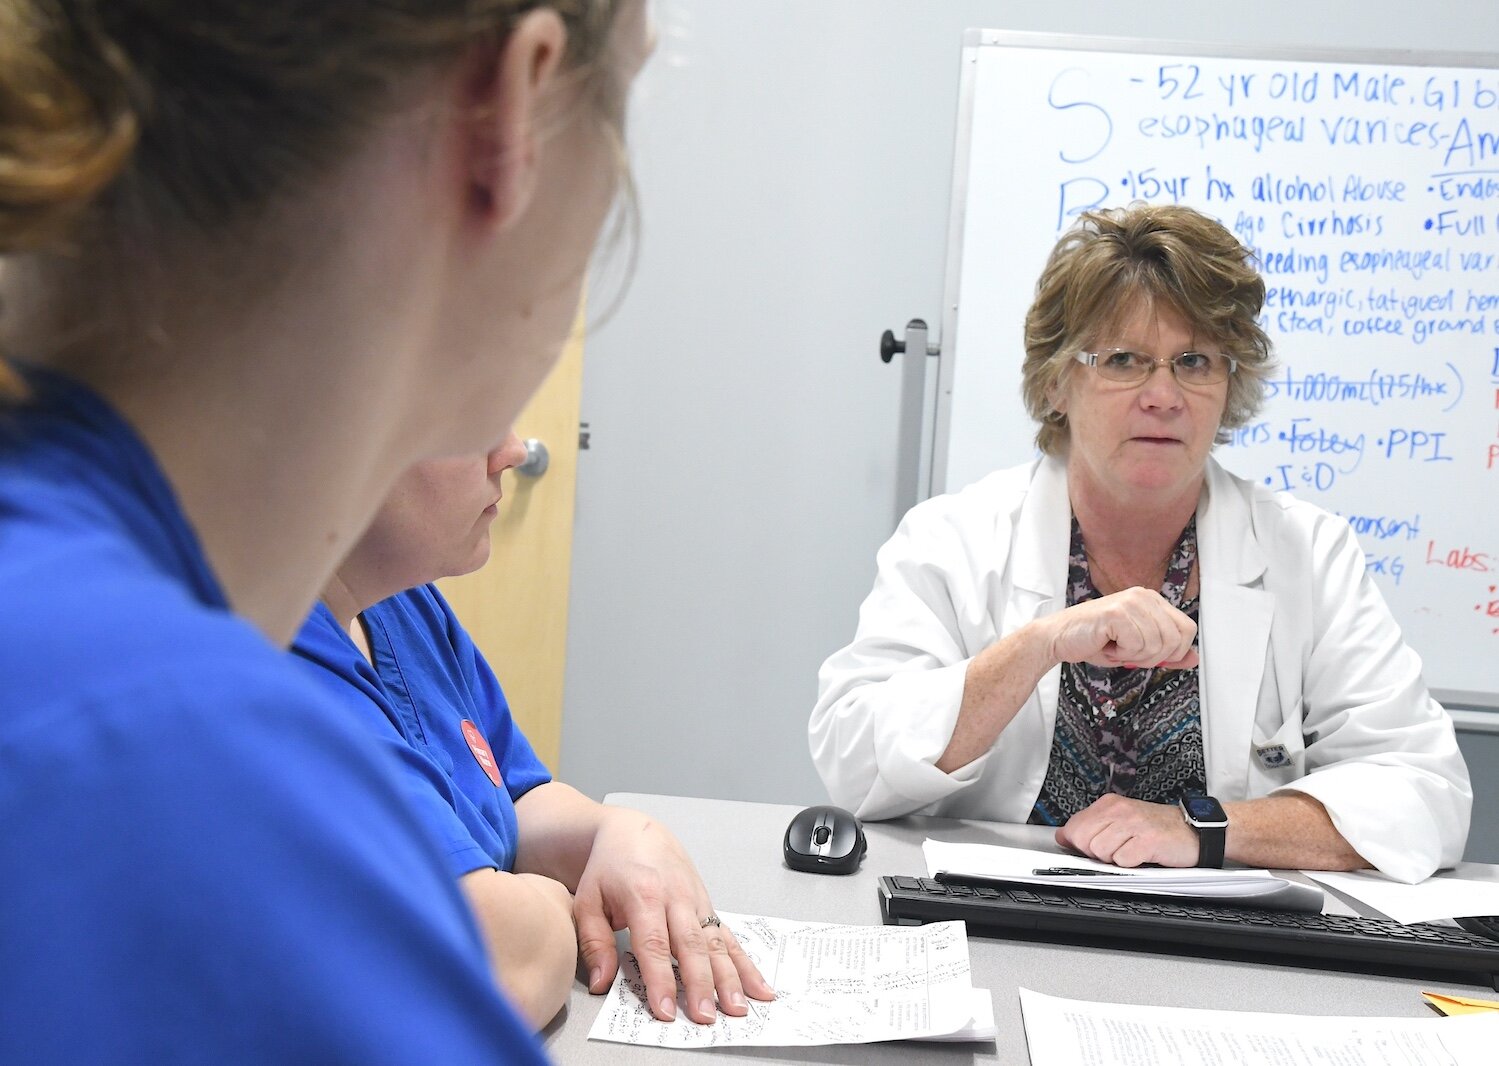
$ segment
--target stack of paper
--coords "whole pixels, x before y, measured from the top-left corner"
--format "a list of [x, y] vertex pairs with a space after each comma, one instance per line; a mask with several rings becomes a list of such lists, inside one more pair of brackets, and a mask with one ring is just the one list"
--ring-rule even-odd
[[1020, 997], [1030, 1060], [1033, 1066], [1136, 1066], [1142, 1062], [1178, 1066], [1262, 1066], [1268, 1062], [1288, 1066], [1381, 1066], [1427, 1064], [1434, 1066], [1493, 1066], [1495, 1041], [1499, 1039], [1499, 1015], [1423, 1019], [1356, 1017], [1326, 1017], [1100, 1003], [1056, 998], [1020, 988]]
[[1312, 886], [1289, 881], [1265, 870], [1251, 869], [1222, 870], [1153, 868], [1125, 869], [1083, 858], [1042, 851], [994, 845], [966, 844], [927, 839], [922, 846], [930, 877], [947, 876], [1033, 885], [1187, 898], [1287, 910], [1320, 912], [1324, 901], [1322, 891]]
[[627, 953], [589, 1035], [590, 1039], [683, 1048], [726, 1046], [803, 1046], [908, 1039], [943, 1040], [992, 1040], [996, 1032], [990, 991], [972, 988], [965, 923], [947, 922], [917, 927], [852, 926], [801, 922], [720, 912], [719, 916], [776, 991], [777, 998], [768, 1004], [750, 1000], [748, 1016], [739, 1019], [720, 1014], [712, 1024], [700, 1025], [687, 1019], [681, 1002], [674, 1022], [655, 1020], [646, 1004], [645, 987], [633, 954]]
[[1308, 876], [1339, 892], [1343, 893], [1403, 924], [1476, 915], [1499, 915], [1499, 867], [1478, 863], [1461, 863], [1456, 869], [1439, 872], [1417, 884], [1407, 884], [1395, 881], [1373, 870], [1340, 873], [1305, 870]]

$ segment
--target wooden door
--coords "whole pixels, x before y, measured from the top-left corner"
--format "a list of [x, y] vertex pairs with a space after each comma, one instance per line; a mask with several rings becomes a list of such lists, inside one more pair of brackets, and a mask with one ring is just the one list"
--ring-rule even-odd
[[555, 775], [558, 771], [575, 497], [584, 332], [581, 312], [558, 365], [515, 423], [520, 437], [541, 439], [549, 453], [549, 466], [541, 477], [523, 477], [512, 471], [503, 476], [504, 497], [491, 530], [491, 560], [476, 573], [440, 581], [439, 587], [498, 676], [516, 720], [542, 760]]

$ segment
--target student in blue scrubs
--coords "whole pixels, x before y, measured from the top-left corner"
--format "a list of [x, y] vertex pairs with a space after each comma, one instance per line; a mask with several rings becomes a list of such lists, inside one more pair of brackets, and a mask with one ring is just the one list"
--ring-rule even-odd
[[484, 448], [500, 436], [553, 363], [570, 327], [591, 248], [618, 183], [619, 109], [649, 42], [641, 0], [352, 0], [330, 5], [219, 0], [14, 0], [0, 13], [0, 595], [0, 1063], [491, 1063], [540, 1061], [536, 1039], [494, 986], [480, 932], [437, 842], [409, 808], [398, 763], [283, 649], [401, 471], [423, 457]]
[[493, 673], [431, 580], [476, 571], [489, 556], [489, 528], [502, 494], [501, 474], [524, 460], [524, 448], [514, 434], [486, 455], [437, 459], [418, 464], [401, 478], [362, 538], [341, 564], [293, 646], [404, 765], [408, 801], [446, 850], [450, 870], [472, 904], [501, 984], [536, 1026], [544, 1025], [567, 1000], [580, 947], [591, 991], [605, 992], [616, 969], [614, 926], [628, 924], [654, 1011], [667, 1018], [675, 1014], [676, 986], [669, 956], [650, 945], [701, 940], [701, 951], [679, 951], [687, 1017], [700, 1022], [748, 1012], [745, 996], [770, 1000], [772, 991], [726, 927], [703, 921], [714, 914], [707, 890], [675, 837], [641, 813], [599, 804], [552, 779], [515, 723]]

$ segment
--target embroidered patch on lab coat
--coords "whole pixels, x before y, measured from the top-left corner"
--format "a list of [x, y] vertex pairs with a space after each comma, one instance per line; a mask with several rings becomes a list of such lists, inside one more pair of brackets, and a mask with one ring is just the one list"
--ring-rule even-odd
[[1291, 765], [1292, 760], [1284, 744], [1273, 744], [1255, 748], [1255, 753], [1262, 767], [1266, 769], [1278, 769]]

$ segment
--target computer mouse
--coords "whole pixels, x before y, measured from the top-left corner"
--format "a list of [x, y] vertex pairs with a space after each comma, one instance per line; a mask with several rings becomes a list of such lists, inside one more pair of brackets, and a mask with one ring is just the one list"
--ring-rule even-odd
[[785, 863], [794, 870], [833, 874], [848, 874], [858, 868], [868, 848], [860, 821], [847, 810], [831, 805], [808, 807], [794, 816], [787, 828], [783, 843]]

